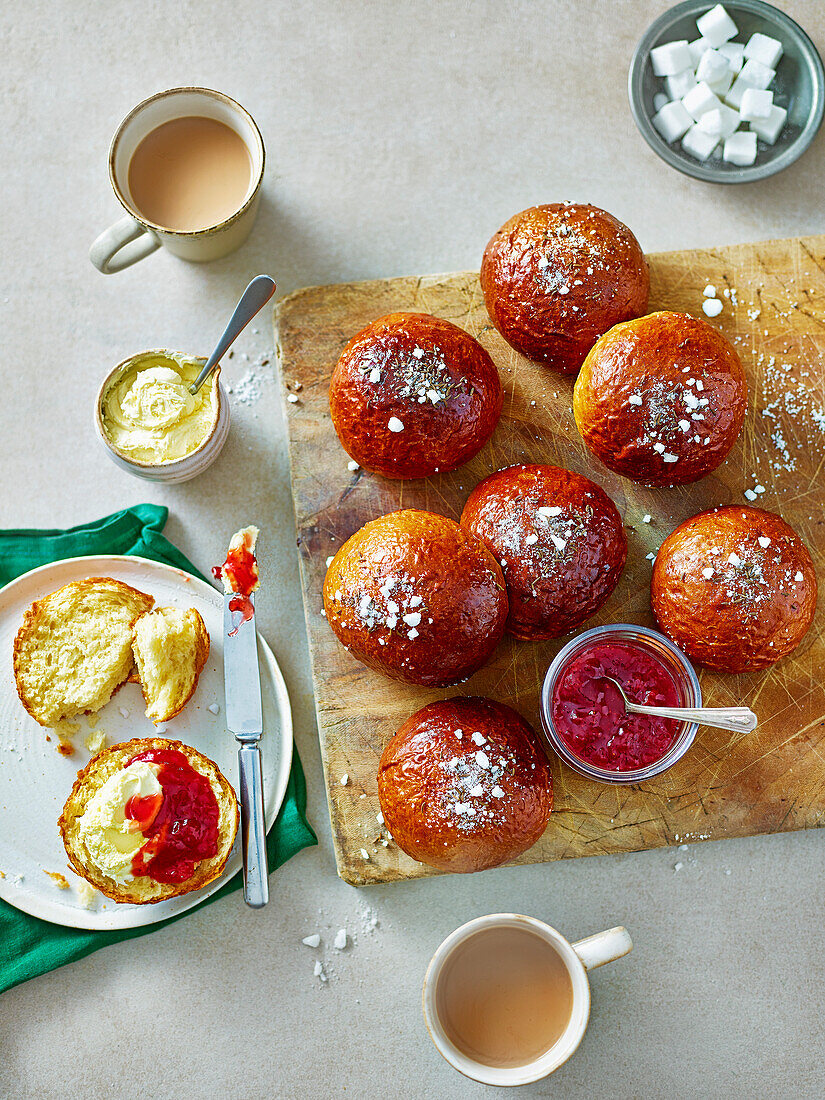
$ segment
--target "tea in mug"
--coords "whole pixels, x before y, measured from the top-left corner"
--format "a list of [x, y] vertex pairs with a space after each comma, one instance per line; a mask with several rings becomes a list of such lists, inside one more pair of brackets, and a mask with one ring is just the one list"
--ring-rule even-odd
[[186, 232], [201, 230], [218, 225], [233, 215], [244, 204], [252, 178], [252, 161], [246, 144], [234, 129], [219, 120], [201, 116], [187, 116], [165, 122], [146, 135], [137, 146], [129, 164], [128, 183], [132, 203], [146, 220], [165, 229]]

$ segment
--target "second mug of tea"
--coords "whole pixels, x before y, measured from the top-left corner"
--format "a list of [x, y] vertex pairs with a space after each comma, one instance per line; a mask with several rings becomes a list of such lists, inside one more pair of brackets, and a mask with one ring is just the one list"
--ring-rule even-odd
[[477, 918], [458, 928], [440, 945], [429, 965], [423, 988], [423, 1012], [430, 1037], [443, 1058], [465, 1076], [489, 1085], [514, 1086], [538, 1081], [556, 1070], [575, 1052], [587, 1028], [590, 1010], [589, 970], [619, 958], [633, 950], [627, 929], [619, 926], [572, 943], [543, 921], [516, 914], [496, 914]]
[[121, 271], [162, 246], [183, 259], [201, 262], [222, 257], [237, 248], [249, 235], [257, 212], [265, 164], [265, 151], [260, 131], [248, 111], [227, 95], [210, 89], [186, 87], [160, 92], [136, 106], [117, 129], [109, 152], [109, 175], [112, 188], [128, 214], [96, 238], [90, 250], [90, 261], [105, 275]]

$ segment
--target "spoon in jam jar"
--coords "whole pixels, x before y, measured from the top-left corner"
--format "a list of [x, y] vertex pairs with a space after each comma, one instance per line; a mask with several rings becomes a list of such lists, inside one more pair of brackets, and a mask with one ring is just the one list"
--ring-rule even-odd
[[693, 722], [712, 727], [738, 732], [750, 732], [756, 728], [758, 721], [757, 717], [748, 707], [700, 708], [662, 707], [641, 705], [631, 702], [621, 684], [611, 676], [602, 677], [615, 686], [621, 696], [627, 713], [654, 716], [674, 719], [678, 721]]
[[190, 388], [190, 394], [196, 394], [240, 333], [271, 298], [275, 292], [276, 284], [269, 275], [259, 275], [250, 282], [239, 300], [231, 318], [215, 348], [196, 379]]

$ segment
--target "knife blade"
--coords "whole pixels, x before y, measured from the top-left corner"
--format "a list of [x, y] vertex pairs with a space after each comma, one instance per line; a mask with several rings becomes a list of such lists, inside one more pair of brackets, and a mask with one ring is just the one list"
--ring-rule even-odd
[[254, 594], [244, 598], [228, 591], [224, 596], [224, 665], [226, 725], [239, 743], [239, 786], [241, 806], [241, 828], [244, 880], [244, 901], [253, 908], [263, 907], [269, 900], [261, 756], [259, 741], [263, 731], [262, 707], [254, 603]]

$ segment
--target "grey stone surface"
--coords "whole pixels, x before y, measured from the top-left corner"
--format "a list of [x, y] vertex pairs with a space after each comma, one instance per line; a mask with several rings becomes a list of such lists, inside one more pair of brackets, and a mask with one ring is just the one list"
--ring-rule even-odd
[[[136, 480], [111, 465], [91, 432], [92, 401], [101, 376], [125, 355], [153, 345], [206, 353], [248, 276], [268, 270], [284, 292], [304, 284], [477, 267], [487, 237], [510, 214], [537, 201], [574, 197], [603, 205], [630, 224], [648, 249], [710, 245], [821, 231], [825, 137], [785, 174], [745, 188], [717, 188], [679, 176], [658, 160], [635, 132], [624, 94], [626, 69], [635, 41], [664, 4], [655, 0], [478, 0], [474, 3], [386, 0], [113, 2], [35, 0], [2, 8], [0, 163], [2, 167], [0, 525], [66, 526], [148, 499], [169, 505], [168, 535], [203, 568], [220, 558], [227, 534], [246, 521], [261, 524], [267, 593], [260, 620], [287, 677], [320, 847], [302, 853], [273, 877], [273, 904], [255, 915], [235, 895], [157, 933], [114, 947], [9, 992], [0, 1000], [0, 1096], [72, 1099], [83, 1097], [478, 1097], [495, 1094], [456, 1075], [431, 1047], [419, 1013], [420, 984], [429, 955], [453, 926], [484, 912], [515, 909], [545, 918], [573, 938], [622, 921], [635, 938], [633, 955], [593, 975], [593, 1016], [584, 1044], [564, 1069], [522, 1095], [572, 1098], [819, 1097], [825, 1089], [823, 1062], [822, 838], [815, 833], [695, 845], [682, 854], [672, 849], [354, 891], [335, 877], [313, 714], [283, 432], [275, 384], [265, 380], [257, 403], [234, 405], [231, 437], [216, 467], [190, 484], [162, 489]], [[123, 274], [103, 278], [85, 259], [92, 237], [120, 214], [106, 180], [106, 149], [118, 121], [136, 101], [160, 88], [199, 82], [232, 93], [253, 112], [263, 130], [269, 159], [264, 203], [253, 238], [238, 254], [206, 267], [190, 266], [159, 253]], [[269, 322], [243, 337], [225, 375], [239, 377], [272, 347]], [[815, 0], [780, 4], [825, 46], [825, 9]], [[316, 954], [300, 938], [319, 930], [331, 980], [323, 986], [311, 974]], [[330, 946], [341, 925], [354, 937], [343, 954]], [[365, 907], [375, 909], [379, 925], [368, 932]]]

